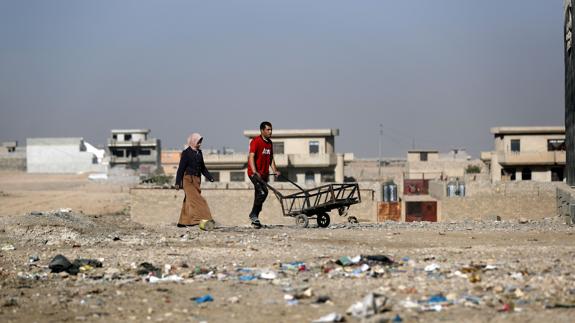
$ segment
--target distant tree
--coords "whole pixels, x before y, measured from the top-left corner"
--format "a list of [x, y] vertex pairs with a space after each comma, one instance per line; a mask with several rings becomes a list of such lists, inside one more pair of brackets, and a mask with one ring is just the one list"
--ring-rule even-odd
[[477, 165], [468, 165], [465, 171], [466, 171], [467, 174], [477, 174], [481, 172], [481, 167]]

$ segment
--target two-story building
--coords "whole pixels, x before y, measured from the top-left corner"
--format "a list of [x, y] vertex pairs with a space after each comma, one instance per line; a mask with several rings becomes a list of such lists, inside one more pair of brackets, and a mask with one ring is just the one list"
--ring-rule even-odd
[[[353, 154], [336, 154], [335, 149], [335, 136], [339, 135], [339, 129], [308, 129], [304, 130], [292, 129], [275, 129], [272, 137], [275, 163], [281, 173], [291, 180], [303, 183], [338, 182], [343, 182], [344, 178], [343, 170], [345, 161], [353, 160]], [[249, 182], [246, 173], [248, 156], [247, 151], [243, 153], [211, 153], [204, 150], [204, 162], [216, 180], [222, 182]], [[177, 169], [180, 151], [171, 150], [162, 153], [162, 167], [167, 174], [174, 174]], [[259, 130], [246, 130], [243, 134], [250, 140], [260, 134]]]
[[109, 167], [114, 167], [118, 166], [135, 169], [147, 168], [151, 170], [160, 166], [161, 144], [159, 139], [151, 138], [149, 129], [117, 129], [111, 131], [112, 137], [108, 139], [108, 148], [110, 155]]
[[494, 151], [481, 153], [481, 158], [490, 168], [490, 173], [492, 182], [505, 181], [528, 180], [548, 182], [553, 181], [563, 181], [565, 176], [565, 164], [566, 160], [565, 143], [565, 127], [559, 126], [552, 127], [498, 127], [490, 129], [494, 139]]

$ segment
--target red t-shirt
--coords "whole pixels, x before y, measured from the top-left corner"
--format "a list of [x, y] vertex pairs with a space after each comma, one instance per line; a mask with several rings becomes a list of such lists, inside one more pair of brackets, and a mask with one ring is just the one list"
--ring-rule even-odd
[[[249, 153], [254, 153], [254, 160], [257, 172], [266, 180], [269, 175], [269, 170], [273, 156], [272, 140], [265, 141], [261, 135], [251, 140], [250, 144]], [[253, 173], [248, 160], [248, 170], [247, 172], [250, 177], [254, 174]]]

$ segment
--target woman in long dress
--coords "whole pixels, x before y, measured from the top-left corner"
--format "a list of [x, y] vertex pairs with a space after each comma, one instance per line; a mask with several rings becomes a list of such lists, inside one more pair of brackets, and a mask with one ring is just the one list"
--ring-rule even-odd
[[201, 195], [201, 175], [211, 182], [215, 181], [207, 169], [205, 165], [201, 149], [200, 149], [203, 138], [199, 133], [194, 133], [188, 137], [188, 147], [182, 151], [176, 178], [176, 189], [183, 188], [185, 193], [185, 197], [183, 202], [179, 220], [177, 226], [182, 227], [198, 225], [201, 220], [212, 220], [210, 209], [205, 199]]

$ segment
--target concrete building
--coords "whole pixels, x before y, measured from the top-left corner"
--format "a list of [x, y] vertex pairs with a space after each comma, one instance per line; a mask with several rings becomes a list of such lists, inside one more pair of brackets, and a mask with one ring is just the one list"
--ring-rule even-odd
[[466, 173], [467, 168], [471, 165], [480, 167], [481, 163], [479, 160], [472, 160], [470, 155], [463, 149], [453, 149], [447, 153], [440, 153], [436, 150], [409, 150], [407, 154], [407, 162], [405, 172], [405, 179], [437, 179], [444, 180], [464, 177]]
[[17, 141], [7, 141], [2, 143], [0, 147], [0, 170], [9, 171], [26, 171], [26, 152], [25, 147], [19, 147]]
[[96, 172], [101, 172], [105, 171], [105, 166], [98, 162], [98, 157], [103, 155], [103, 150], [98, 151], [95, 147], [87, 143], [81, 138], [28, 138], [26, 148], [26, 167], [28, 173], [73, 173]]
[[481, 159], [490, 167], [491, 182], [529, 180], [544, 182], [557, 181], [563, 181], [565, 177], [566, 151], [565, 136], [565, 127], [499, 127], [490, 129], [494, 139], [494, 151], [481, 153]]
[[110, 153], [110, 167], [122, 167], [134, 169], [138, 169], [144, 172], [150, 172], [160, 167], [161, 163], [160, 159], [161, 155], [161, 143], [159, 139], [151, 138], [149, 129], [117, 129], [111, 131], [112, 137], [108, 139], [108, 149]]
[[[308, 129], [304, 130], [290, 129], [276, 129], [272, 137], [275, 161], [280, 172], [291, 180], [301, 183], [317, 184], [323, 182], [344, 182], [344, 162], [353, 160], [353, 154], [336, 154], [335, 149], [335, 136], [339, 135], [339, 129]], [[204, 150], [204, 162], [216, 180], [220, 182], [249, 182], [246, 172], [247, 168], [248, 153], [220, 154]], [[175, 174], [178, 165], [180, 151], [173, 151], [162, 152], [162, 164], [164, 171], [168, 174]], [[261, 133], [257, 130], [245, 130], [244, 135], [250, 140]]]

